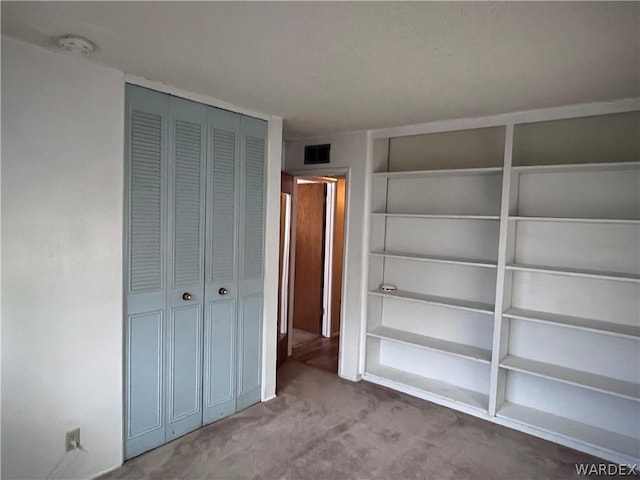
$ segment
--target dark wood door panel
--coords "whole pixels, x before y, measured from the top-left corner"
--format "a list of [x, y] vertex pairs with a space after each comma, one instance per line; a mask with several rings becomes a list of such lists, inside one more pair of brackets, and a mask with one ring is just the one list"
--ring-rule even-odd
[[294, 300], [293, 327], [321, 335], [323, 264], [324, 222], [324, 212], [325, 185], [321, 183], [301, 184], [297, 186], [296, 203], [296, 231]]

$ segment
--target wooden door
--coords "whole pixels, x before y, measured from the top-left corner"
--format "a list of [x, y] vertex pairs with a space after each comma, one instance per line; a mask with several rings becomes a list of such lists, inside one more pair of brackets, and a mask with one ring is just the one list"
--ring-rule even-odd
[[323, 260], [325, 208], [325, 194], [326, 186], [322, 183], [297, 184], [296, 195], [296, 225], [295, 264], [293, 326], [300, 329], [319, 335], [321, 334], [322, 312]]
[[283, 301], [287, 302], [289, 293], [287, 284], [283, 286], [282, 282], [285, 265], [289, 265], [285, 258], [291, 252], [285, 248], [285, 235], [292, 232], [286, 232], [287, 225], [286, 220], [286, 201], [285, 194], [291, 198], [293, 194], [293, 176], [285, 172], [281, 172], [281, 192], [280, 215], [280, 237], [279, 260], [278, 306], [278, 315], [277, 330], [278, 334], [277, 355], [277, 367], [281, 366], [288, 356], [288, 339], [289, 337], [288, 324], [286, 328], [286, 333], [281, 334], [282, 328], [282, 322], [288, 322], [288, 318], [282, 318], [282, 307]]

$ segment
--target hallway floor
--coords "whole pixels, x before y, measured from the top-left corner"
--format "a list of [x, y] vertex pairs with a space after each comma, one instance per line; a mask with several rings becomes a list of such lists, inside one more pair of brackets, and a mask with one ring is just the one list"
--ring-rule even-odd
[[354, 383], [290, 359], [278, 371], [279, 395], [273, 400], [253, 406], [233, 416], [203, 428], [129, 461], [122, 467], [99, 478], [108, 479], [363, 479], [555, 479], [575, 478], [576, 463], [600, 462], [597, 458], [418, 399], [365, 382]]
[[288, 360], [296, 360], [306, 365], [321, 369], [332, 373], [337, 374], [338, 368], [339, 335], [328, 338], [320, 336], [315, 337], [293, 346], [292, 353]]

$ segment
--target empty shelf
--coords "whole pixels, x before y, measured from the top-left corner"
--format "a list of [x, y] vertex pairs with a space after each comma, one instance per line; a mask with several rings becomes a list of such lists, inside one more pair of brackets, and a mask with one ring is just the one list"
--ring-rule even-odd
[[490, 268], [497, 268], [497, 263], [485, 260], [467, 259], [460, 258], [439, 256], [423, 255], [391, 251], [380, 251], [378, 252], [372, 252], [371, 255], [384, 257], [431, 262], [440, 263], [444, 263], [471, 266]]
[[575, 440], [603, 449], [637, 458], [640, 452], [640, 440], [579, 422], [561, 417], [545, 412], [511, 403], [507, 401], [495, 414], [499, 417], [504, 418], [528, 427], [532, 427], [541, 431], [568, 439]]
[[504, 317], [554, 325], [613, 335], [635, 339], [640, 338], [640, 326], [636, 326], [619, 324], [597, 320], [549, 313], [516, 308], [509, 308], [503, 314]]
[[635, 169], [640, 168], [640, 162], [610, 162], [608, 163], [589, 163], [567, 164], [536, 165], [532, 166], [513, 166], [511, 171], [518, 173], [540, 173], [551, 172], [574, 171], [598, 171], [602, 170], [609, 171]]
[[501, 218], [495, 214], [495, 216], [487, 215], [458, 215], [436, 214], [418, 214], [392, 213], [374, 212], [371, 214], [375, 216], [396, 217], [414, 218], [433, 219], [441, 219], [464, 220], [498, 220]]
[[565, 268], [533, 265], [515, 264], [506, 265], [506, 270], [523, 271], [550, 274], [572, 276], [578, 277], [620, 281], [637, 283], [640, 282], [640, 275], [627, 273], [611, 272], [603, 272], [595, 270]]
[[426, 349], [445, 353], [488, 364], [491, 360], [491, 352], [490, 350], [468, 345], [416, 334], [383, 326], [372, 329], [367, 334], [369, 336]]
[[484, 303], [439, 296], [420, 294], [406, 291], [398, 290], [391, 292], [380, 290], [375, 290], [368, 292], [372, 295], [399, 299], [403, 300], [419, 302], [438, 305], [446, 307], [472, 311], [489, 314], [493, 314], [494, 310], [494, 306], [489, 304]]
[[423, 398], [430, 396], [438, 397], [444, 400], [462, 404], [466, 406], [486, 412], [488, 408], [488, 396], [481, 393], [436, 380], [405, 372], [394, 368], [381, 365], [368, 366], [363, 379], [385, 385], [410, 394]]
[[624, 219], [602, 218], [591, 218], [569, 217], [554, 217], [532, 216], [510, 216], [508, 220], [519, 221], [555, 222], [580, 223], [591, 223], [614, 224], [640, 224], [640, 219]]
[[640, 400], [640, 385], [638, 384], [613, 378], [537, 361], [508, 355], [500, 362], [500, 366], [506, 369], [529, 374], [601, 392], [636, 401]]
[[428, 177], [431, 176], [457, 176], [480, 175], [486, 175], [502, 173], [503, 169], [502, 167], [483, 167], [481, 168], [471, 168], [449, 169], [424, 170], [410, 171], [378, 172], [373, 173], [374, 177], [403, 178]]

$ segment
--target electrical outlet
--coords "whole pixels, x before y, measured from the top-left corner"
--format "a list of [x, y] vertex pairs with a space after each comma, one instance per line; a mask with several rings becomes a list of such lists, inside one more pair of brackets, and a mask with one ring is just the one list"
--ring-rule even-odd
[[65, 447], [65, 451], [68, 452], [77, 448], [80, 446], [80, 427], [75, 429], [67, 432], [66, 435]]

